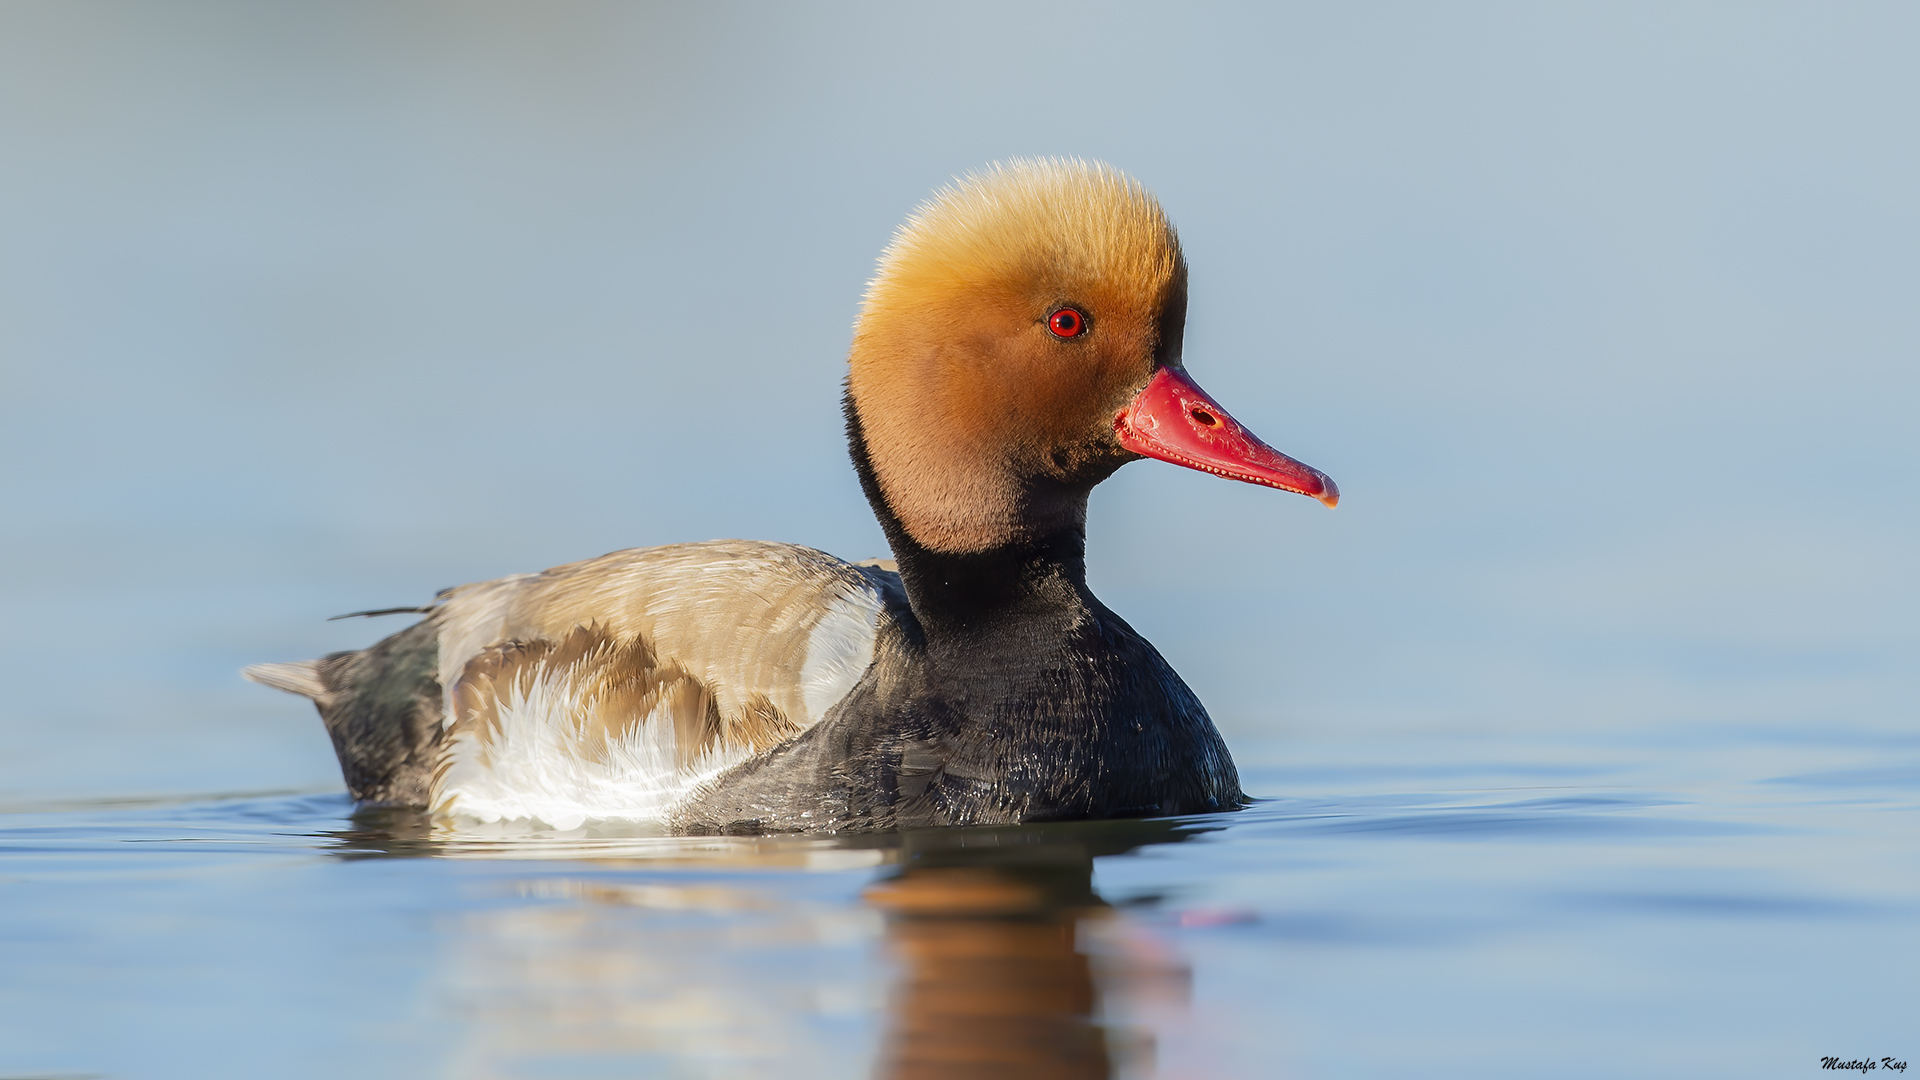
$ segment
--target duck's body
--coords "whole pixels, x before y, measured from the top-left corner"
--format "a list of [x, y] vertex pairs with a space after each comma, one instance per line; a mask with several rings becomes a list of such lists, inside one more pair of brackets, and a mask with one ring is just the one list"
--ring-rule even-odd
[[794, 545], [729, 540], [622, 552], [548, 571], [448, 590], [420, 623], [364, 651], [248, 669], [251, 678], [316, 700], [355, 799], [492, 819], [535, 818], [567, 829], [588, 818], [650, 819], [684, 832], [863, 829], [1192, 813], [1234, 808], [1243, 798], [1231, 757], [1199, 701], [1152, 647], [1090, 593], [1084, 578], [1085, 497], [1113, 468], [1142, 455], [1334, 500], [1332, 482], [1255, 441], [1189, 380], [1178, 363], [1186, 278], [1171, 227], [1139, 186], [1101, 167], [1043, 161], [976, 176], [922, 209], [884, 257], [857, 330], [846, 405], [852, 456], [898, 564], [852, 564]]

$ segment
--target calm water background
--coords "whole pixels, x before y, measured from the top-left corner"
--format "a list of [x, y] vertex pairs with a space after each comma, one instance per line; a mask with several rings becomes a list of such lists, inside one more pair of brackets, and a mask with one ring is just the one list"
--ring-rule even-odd
[[[960, 984], [1011, 1009], [987, 1044], [1049, 1039], [1079, 1076], [1804, 1076], [1825, 1056], [1914, 1058], [1920, 969], [1920, 667], [1920, 423], [1920, 10], [1911, 5], [1003, 7], [10, 4], [0, 9], [0, 996], [0, 1076], [846, 1076], [897, 1068], [968, 1010], [932, 992]], [[1076, 827], [872, 841], [685, 844], [639, 835], [436, 836], [423, 821], [351, 818], [323, 732], [304, 702], [237, 681], [238, 666], [359, 646], [400, 625], [320, 620], [623, 547], [736, 535], [799, 541], [856, 559], [883, 551], [841, 447], [837, 384], [859, 291], [892, 227], [931, 188], [993, 158], [1058, 152], [1111, 160], [1155, 189], [1180, 227], [1194, 273], [1188, 364], [1241, 420], [1341, 482], [1339, 510], [1150, 463], [1128, 467], [1095, 497], [1089, 571], [1096, 590], [1157, 644], [1207, 702], [1263, 803], [1248, 813], [1163, 827]], [[930, 966], [939, 936], [1026, 958], [959, 976]], [[1014, 949], [1015, 929], [1066, 940], [1064, 953]]]

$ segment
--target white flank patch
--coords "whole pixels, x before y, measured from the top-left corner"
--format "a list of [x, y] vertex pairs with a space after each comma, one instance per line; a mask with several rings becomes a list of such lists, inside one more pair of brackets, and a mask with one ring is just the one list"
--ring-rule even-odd
[[800, 675], [800, 691], [807, 709], [809, 724], [819, 722], [831, 708], [849, 693], [871, 664], [876, 637], [876, 623], [883, 604], [878, 590], [862, 590], [842, 594], [831, 602], [826, 612], [814, 626], [808, 639], [806, 659]]
[[470, 817], [486, 823], [517, 819], [536, 819], [562, 831], [578, 828], [585, 820], [659, 821], [699, 783], [751, 756], [751, 748], [717, 746], [682, 768], [667, 702], [623, 736], [609, 740], [604, 748], [581, 736], [576, 718], [587, 713], [586, 680], [573, 669], [544, 671], [523, 690], [517, 679], [498, 709], [499, 728], [490, 746], [483, 747], [474, 732], [456, 734], [450, 749], [450, 762], [433, 799], [435, 812]]

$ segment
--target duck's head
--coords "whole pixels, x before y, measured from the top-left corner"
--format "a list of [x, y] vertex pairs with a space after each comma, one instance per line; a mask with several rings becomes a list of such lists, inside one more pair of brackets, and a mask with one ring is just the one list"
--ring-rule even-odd
[[949, 554], [979, 553], [1083, 524], [1087, 492], [1122, 464], [1146, 455], [1234, 479], [1309, 495], [1333, 506], [1339, 493], [1329, 477], [1268, 447], [1239, 424], [1188, 377], [1181, 358], [1187, 274], [1176, 233], [1155, 200], [1135, 181], [1102, 164], [1041, 159], [996, 165], [939, 192], [903, 225], [881, 259], [857, 323], [847, 387], [849, 419], [872, 495], [919, 546]]

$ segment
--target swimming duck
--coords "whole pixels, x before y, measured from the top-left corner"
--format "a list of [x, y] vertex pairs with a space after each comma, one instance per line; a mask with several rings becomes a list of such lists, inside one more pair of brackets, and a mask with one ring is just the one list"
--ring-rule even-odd
[[728, 540], [639, 549], [441, 592], [418, 623], [364, 650], [246, 669], [248, 679], [313, 699], [332, 739], [350, 794], [362, 804], [409, 806], [485, 821], [532, 819], [566, 830], [592, 819], [650, 820], [680, 833], [855, 830], [1186, 814], [1234, 809], [1245, 800], [1228, 750], [1200, 702], [1154, 648], [1089, 592], [1084, 567], [1086, 505], [1093, 486], [1142, 456], [1337, 503], [1332, 480], [1257, 440], [1197, 385], [1181, 362], [1188, 273], [1173, 225], [1140, 183], [1100, 163], [1037, 159], [991, 166], [936, 193], [896, 233], [866, 291], [851, 347], [843, 404], [852, 461], [895, 558], [854, 564], [797, 544]]

